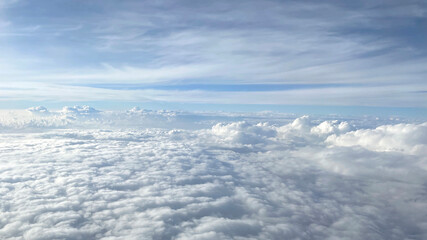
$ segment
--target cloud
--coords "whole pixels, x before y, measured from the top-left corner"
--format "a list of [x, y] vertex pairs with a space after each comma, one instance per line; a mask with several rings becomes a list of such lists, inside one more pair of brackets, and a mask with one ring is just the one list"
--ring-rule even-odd
[[100, 87], [96, 87], [40, 83], [25, 82], [25, 84], [12, 84], [0, 82], [0, 93], [2, 97], [1, 101], [32, 101], [32, 100], [53, 102], [57, 101], [69, 103], [85, 101], [132, 102], [146, 102], [150, 101], [172, 103], [198, 103], [221, 104], [260, 104], [283, 105], [360, 106], [377, 107], [377, 106], [400, 107], [412, 107], [423, 108], [427, 107], [422, 84], [404, 85], [396, 85], [387, 87], [381, 86], [374, 87], [365, 85], [348, 87], [340, 86], [333, 86], [321, 88], [309, 88], [269, 91], [231, 91], [187, 90], [132, 89], [109, 89]]
[[222, 139], [233, 142], [239, 142], [245, 144], [254, 144], [262, 142], [269, 138], [276, 136], [277, 132], [266, 124], [260, 123], [256, 125], [252, 125], [246, 122], [236, 122], [229, 124], [223, 124], [219, 123], [213, 126], [212, 129], [213, 134], [220, 137]]
[[360, 146], [375, 151], [398, 151], [410, 154], [422, 154], [427, 151], [425, 143], [427, 142], [426, 134], [427, 132], [427, 125], [424, 123], [417, 125], [409, 124], [387, 125], [380, 126], [375, 129], [364, 129], [351, 132], [341, 135], [332, 135], [328, 137], [327, 142], [339, 146]]
[[[127, 1], [119, 3], [108, 1], [91, 5], [71, 3], [65, 12], [63, 4], [54, 4], [26, 2], [4, 10], [7, 14], [0, 21], [0, 36], [4, 41], [0, 57], [9, 61], [0, 63], [0, 74], [6, 83], [18, 82], [20, 86], [27, 83], [38, 86], [32, 93], [24, 95], [31, 100], [43, 100], [46, 93], [61, 98], [74, 99], [71, 93], [60, 96], [52, 93], [51, 88], [61, 89], [74, 88], [83, 99], [110, 98], [116, 101], [140, 101], [142, 92], [124, 91], [101, 91], [107, 94], [90, 94], [97, 90], [74, 86], [79, 85], [110, 83], [115, 84], [136, 83], [191, 84], [202, 82], [212, 84], [329, 84], [344, 83], [364, 86], [347, 89], [336, 88], [320, 91], [312, 101], [304, 100], [313, 96], [312, 92], [297, 91], [280, 98], [281, 91], [273, 100], [269, 100], [268, 94], [254, 98], [252, 94], [240, 93], [247, 99], [253, 99], [263, 103], [281, 104], [288, 101], [292, 104], [334, 104], [357, 105], [404, 106], [418, 107], [425, 102], [423, 94], [414, 94], [414, 89], [424, 91], [426, 56], [423, 32], [426, 15], [426, 5], [420, 2], [381, 2], [339, 3], [335, 1], [318, 2], [276, 1], [218, 1], [201, 4], [185, 1], [178, 3], [171, 1]], [[202, 101], [204, 93], [164, 91], [143, 93], [152, 99]], [[14, 93], [4, 95], [7, 100], [14, 100], [19, 95], [19, 86], [13, 85]], [[223, 100], [206, 94], [210, 102], [218, 103]], [[60, 13], [62, 17], [58, 18], [56, 13]], [[222, 101], [227, 102], [232, 96]]]
[[[51, 112], [39, 106], [20, 113], [24, 117], [18, 118], [16, 112], [7, 114], [10, 124], [0, 135], [0, 238], [44, 239], [49, 238], [92, 239], [142, 238], [155, 239], [326, 239], [331, 238], [350, 239], [423, 239], [427, 236], [424, 210], [427, 206], [425, 185], [427, 181], [425, 151], [427, 145], [425, 123], [409, 123], [387, 124], [383, 121], [369, 122], [364, 119], [325, 119], [306, 116], [291, 118], [269, 113], [252, 115], [200, 115], [181, 112], [161, 111], [150, 111], [137, 108], [124, 112], [101, 112], [89, 107], [75, 107]], [[186, 120], [188, 126], [207, 120], [208, 124], [200, 125], [198, 129], [175, 129], [176, 124]], [[168, 123], [162, 128], [152, 128], [144, 124], [149, 120]], [[50, 121], [68, 121], [68, 125], [53, 126]], [[28, 125], [21, 123], [25, 117], [32, 119]], [[235, 122], [236, 116], [244, 120]], [[71, 113], [75, 118], [65, 118]], [[21, 129], [10, 127], [21, 125]]]
[[49, 112], [49, 111], [46, 107], [42, 106], [39, 106], [35, 107], [31, 107], [27, 109], [27, 111], [35, 114], [48, 114]]
[[100, 111], [93, 108], [89, 106], [85, 105], [86, 106], [79, 106], [69, 107], [67, 106], [63, 108], [60, 112], [63, 114], [68, 115], [77, 115], [82, 116], [80, 115], [86, 116], [91, 115], [95, 115], [100, 112]]

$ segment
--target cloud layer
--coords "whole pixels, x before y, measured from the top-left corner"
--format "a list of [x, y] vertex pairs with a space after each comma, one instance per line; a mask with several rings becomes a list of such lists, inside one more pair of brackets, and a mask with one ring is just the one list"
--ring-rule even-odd
[[[4, 97], [3, 101], [20, 100], [28, 101], [59, 100], [73, 101], [77, 99], [90, 100], [139, 101], [146, 99], [157, 101], [182, 102], [299, 104], [425, 107], [427, 47], [425, 31], [427, 15], [427, 7], [424, 1], [359, 1], [355, 3], [348, 1], [269, 1], [185, 1], [97, 1], [89, 3], [84, 1], [37, 2], [25, 0], [0, 1], [0, 94]], [[214, 84], [350, 84], [349, 88], [334, 87], [321, 90], [277, 92], [273, 98], [267, 93], [240, 93], [237, 98], [233, 94], [185, 91], [141, 91], [96, 89], [87, 85], [106, 84], [184, 85], [201, 83]]]
[[[132, 115], [132, 121], [165, 121], [173, 125], [175, 121], [182, 121], [182, 113], [166, 112], [150, 112], [135, 108], [114, 119], [89, 107], [64, 108], [59, 114], [40, 107], [29, 109], [33, 118], [45, 119], [46, 126], [17, 123], [11, 118], [8, 126], [3, 125], [0, 148], [0, 237], [15, 239], [282, 239], [421, 239], [427, 238], [426, 193], [427, 174], [426, 141], [427, 130], [426, 123], [373, 124], [362, 121], [325, 120], [306, 116], [290, 119], [272, 115], [262, 115], [237, 121], [218, 115], [214, 118], [200, 117], [196, 120], [204, 122], [196, 129], [176, 129], [172, 127], [151, 128], [141, 125], [116, 125], [111, 123]], [[195, 113], [185, 121], [195, 121]], [[64, 124], [52, 125], [47, 119]]]

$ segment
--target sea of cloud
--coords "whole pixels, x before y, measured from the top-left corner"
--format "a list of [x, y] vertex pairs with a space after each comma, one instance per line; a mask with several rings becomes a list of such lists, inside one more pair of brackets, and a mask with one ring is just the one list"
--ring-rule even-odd
[[42, 106], [20, 111], [3, 111], [0, 116], [0, 239], [427, 239], [427, 122], [363, 117], [347, 118], [336, 116], [313, 117], [271, 113], [244, 114], [216, 113], [196, 113], [165, 111], [150, 111], [137, 108], [122, 112], [103, 112], [87, 106], [75, 106], [52, 112]]

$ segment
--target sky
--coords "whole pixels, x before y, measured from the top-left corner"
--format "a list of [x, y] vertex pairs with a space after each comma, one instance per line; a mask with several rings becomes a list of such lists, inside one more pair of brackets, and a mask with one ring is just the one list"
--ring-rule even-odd
[[186, 239], [359, 239], [376, 240], [427, 239], [427, 2], [407, 0], [314, 1], [220, 0], [215, 1], [181, 0], [122, 1], [104, 0], [0, 0], [0, 239]]
[[342, 110], [359, 113], [376, 112], [427, 115], [427, 3], [422, 0], [394, 1], [251, 1], [131, 1], [75, 1], [58, 0], [50, 1], [0, 0], [0, 109], [25, 108], [36, 105], [51, 107], [87, 103], [104, 109], [115, 108], [127, 108], [135, 105], [171, 109], [217, 109], [280, 110], [291, 111], [301, 105], [310, 113], [316, 108], [328, 113], [338, 113]]

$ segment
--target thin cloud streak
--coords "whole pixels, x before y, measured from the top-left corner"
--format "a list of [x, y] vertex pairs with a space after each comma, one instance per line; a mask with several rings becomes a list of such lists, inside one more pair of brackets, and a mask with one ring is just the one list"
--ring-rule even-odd
[[399, 85], [384, 87], [385, 86], [331, 87], [269, 91], [220, 91], [190, 90], [176, 90], [170, 89], [166, 90], [152, 89], [111, 89], [82, 86], [40, 83], [28, 83], [4, 84], [0, 84], [0, 89], [1, 101], [31, 101], [35, 99], [38, 101], [58, 101], [62, 102], [91, 101], [109, 102], [118, 100], [123, 101], [145, 102], [154, 101], [181, 103], [233, 104], [266, 104], [299, 105], [345, 106], [377, 106], [400, 107], [415, 107], [426, 108], [425, 93], [417, 91], [422, 86], [418, 85]]
[[[0, 61], [0, 81], [44, 83], [48, 85], [135, 84], [343, 84], [361, 84], [374, 87], [369, 92], [379, 86], [387, 88], [397, 85], [418, 85], [423, 91], [427, 88], [425, 79], [427, 59], [426, 45], [419, 41], [426, 17], [426, 5], [418, 1], [377, 3], [369, 1], [354, 3], [319, 2], [232, 1], [199, 2], [189, 1], [168, 1], [148, 2], [132, 1], [72, 2], [51, 4], [22, 1], [2, 9], [6, 13], [0, 20], [0, 42], [4, 43], [0, 57], [8, 62]], [[403, 105], [418, 106], [420, 99], [404, 91], [396, 91], [398, 95], [409, 100]], [[393, 97], [383, 95], [376, 104], [395, 105]], [[343, 94], [338, 91], [329, 93], [341, 99]], [[285, 101], [297, 102], [302, 96]], [[349, 98], [342, 102], [357, 104]], [[29, 12], [37, 4], [38, 8]], [[28, 16], [19, 19], [15, 16]]]

